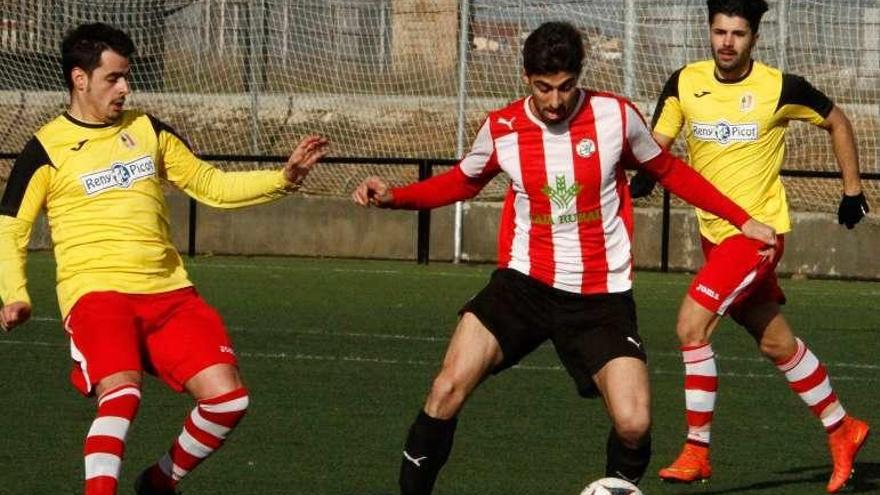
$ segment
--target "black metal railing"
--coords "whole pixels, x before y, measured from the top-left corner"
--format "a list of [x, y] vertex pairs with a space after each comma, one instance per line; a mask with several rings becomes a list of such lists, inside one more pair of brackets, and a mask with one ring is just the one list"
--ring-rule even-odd
[[[321, 163], [342, 165], [361, 164], [406, 166], [417, 166], [419, 180], [425, 180], [433, 175], [433, 166], [453, 166], [458, 160], [439, 158], [387, 158], [365, 157], [324, 157]], [[671, 196], [668, 190], [664, 189], [662, 199], [662, 216], [661, 239], [660, 270], [666, 273], [669, 269], [669, 252], [671, 209]], [[416, 259], [419, 264], [427, 264], [429, 260], [431, 214], [430, 210], [418, 210]], [[200, 158], [207, 161], [222, 162], [284, 163], [288, 156], [212, 154], [201, 154]], [[197, 245], [198, 203], [190, 197], [189, 203], [187, 252], [190, 257], [197, 255]], [[785, 177], [824, 179], [839, 179], [840, 172], [792, 170], [783, 169], [780, 174]], [[880, 173], [861, 173], [862, 180], [880, 180]], [[12, 160], [18, 157], [17, 153], [0, 152], [0, 160]]]

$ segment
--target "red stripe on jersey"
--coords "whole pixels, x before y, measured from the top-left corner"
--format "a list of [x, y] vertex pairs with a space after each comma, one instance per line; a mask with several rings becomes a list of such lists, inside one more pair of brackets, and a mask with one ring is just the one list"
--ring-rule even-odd
[[[616, 169], [617, 187], [617, 192], [620, 202], [620, 206], [619, 215], [624, 223], [631, 246], [633, 242], [634, 224], [634, 217], [632, 199], [630, 194], [628, 182], [625, 171], [625, 162], [627, 154], [632, 155], [629, 151], [629, 144], [627, 136], [627, 121], [626, 104], [624, 100], [620, 100], [620, 106], [622, 126], [621, 130], [623, 137], [623, 150], [627, 150], [622, 153], [621, 160]], [[632, 269], [628, 277], [632, 280]], [[632, 264], [632, 257], [630, 257], [630, 267]]]
[[718, 380], [717, 376], [687, 375], [685, 377], [685, 390], [698, 390], [710, 392], [717, 392]]
[[[578, 229], [583, 267], [581, 293], [602, 293], [607, 291], [607, 278], [608, 266], [605, 254], [605, 235], [601, 213], [601, 204], [600, 200], [602, 180], [602, 173], [593, 110], [589, 103], [590, 96], [588, 92], [581, 113], [573, 120], [569, 131], [571, 142], [575, 181], [583, 187], [577, 198], [577, 214], [584, 216], [583, 220], [578, 220]], [[583, 141], [592, 141], [592, 154], [583, 158], [578, 152], [578, 146]]]
[[[543, 129], [529, 120], [527, 125], [533, 128], [532, 132], [520, 132], [518, 141], [520, 169], [524, 188], [529, 193], [530, 217], [550, 218], [552, 214], [550, 199], [541, 191], [549, 181], [546, 169], [545, 154], [543, 140]], [[555, 264], [552, 225], [545, 222], [532, 222], [529, 234], [529, 256], [530, 264], [529, 275], [547, 285], [553, 286], [555, 277]]]
[[504, 202], [502, 210], [498, 234], [498, 263], [499, 267], [505, 268], [509, 265], [512, 255], [513, 242], [515, 234], [515, 218], [514, 201], [515, 195], [511, 185], [508, 189]]

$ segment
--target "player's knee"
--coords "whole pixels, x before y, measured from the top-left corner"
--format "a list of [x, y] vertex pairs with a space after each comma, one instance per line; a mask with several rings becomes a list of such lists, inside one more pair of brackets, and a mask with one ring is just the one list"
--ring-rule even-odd
[[105, 395], [108, 391], [115, 390], [125, 386], [129, 386], [140, 389], [142, 380], [141, 372], [135, 371], [123, 371], [108, 376], [102, 379], [96, 384], [95, 391], [96, 397], [100, 398]]
[[429, 401], [437, 406], [437, 408], [445, 411], [450, 410], [458, 411], [465, 398], [463, 388], [450, 374], [441, 372], [433, 381]]
[[634, 448], [642, 444], [643, 440], [649, 435], [651, 423], [650, 418], [650, 414], [646, 411], [634, 410], [616, 415], [614, 419], [614, 428], [621, 441], [630, 448]]
[[795, 354], [797, 350], [797, 344], [795, 338], [787, 339], [772, 338], [766, 335], [758, 342], [760, 352], [767, 358], [774, 362], [778, 362], [789, 358]]
[[704, 325], [685, 317], [680, 317], [677, 323], [676, 330], [677, 335], [682, 345], [701, 345], [708, 342], [707, 336], [708, 332]]

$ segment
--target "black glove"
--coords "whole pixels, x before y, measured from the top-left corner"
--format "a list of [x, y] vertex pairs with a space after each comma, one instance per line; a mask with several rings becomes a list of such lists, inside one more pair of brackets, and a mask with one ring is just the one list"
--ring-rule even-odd
[[640, 170], [631, 179], [629, 185], [631, 196], [633, 199], [649, 196], [652, 192], [657, 182], [647, 173]]
[[844, 225], [849, 229], [853, 229], [856, 224], [869, 212], [869, 206], [863, 193], [854, 196], [844, 195], [841, 200], [838, 211], [838, 223]]

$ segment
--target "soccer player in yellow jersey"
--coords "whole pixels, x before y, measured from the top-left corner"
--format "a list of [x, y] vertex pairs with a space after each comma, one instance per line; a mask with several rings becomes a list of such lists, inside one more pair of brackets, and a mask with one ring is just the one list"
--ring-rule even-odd
[[685, 367], [685, 389], [688, 431], [686, 445], [677, 460], [659, 473], [664, 480], [690, 482], [708, 478], [711, 474], [708, 452], [718, 376], [709, 338], [723, 315], [728, 314], [754, 337], [763, 355], [774, 362], [794, 390], [821, 421], [827, 432], [834, 468], [827, 489], [833, 493], [841, 489], [852, 474], [853, 459], [866, 438], [869, 425], [848, 415], [832, 389], [825, 367], [800, 339], [796, 338], [779, 309], [785, 300], [774, 271], [784, 249], [783, 235], [790, 230], [787, 200], [779, 173], [784, 154], [784, 136], [789, 120], [804, 120], [828, 131], [843, 178], [845, 196], [840, 205], [839, 221], [851, 229], [869, 210], [860, 186], [857, 153], [851, 126], [843, 111], [801, 77], [783, 73], [750, 58], [757, 39], [760, 19], [768, 7], [764, 0], [708, 0], [709, 37], [714, 59], [689, 64], [671, 75], [658, 102], [653, 124], [654, 138], [667, 149], [683, 127], [691, 164], [695, 169], [758, 220], [774, 227], [779, 236], [774, 250], [741, 236], [731, 224], [705, 211], [697, 211], [706, 262], [695, 277], [680, 309], [677, 326]]
[[130, 89], [130, 58], [136, 48], [126, 33], [105, 24], [86, 24], [71, 31], [62, 42], [62, 67], [71, 98], [68, 110], [38, 130], [16, 160], [0, 205], [0, 323], [8, 331], [28, 320], [32, 307], [26, 287], [25, 256], [33, 222], [42, 208], [46, 210], [57, 262], [57, 293], [74, 363], [70, 378], [81, 393], [97, 398], [97, 413], [85, 440], [85, 495], [115, 494], [129, 425], [138, 411], [143, 370], [154, 374], [176, 391], [186, 391], [198, 402], [168, 452], [137, 478], [137, 494], [174, 494], [177, 482], [220, 446], [245, 413], [249, 396], [237, 369], [233, 348], [220, 316], [195, 292], [169, 236], [169, 214], [159, 179], [165, 179], [193, 197], [212, 206], [231, 208], [269, 202], [295, 190], [327, 149], [327, 139], [316, 135], [303, 138], [281, 170], [225, 173], [196, 158], [185, 142], [168, 126], [149, 114], [122, 108]]

